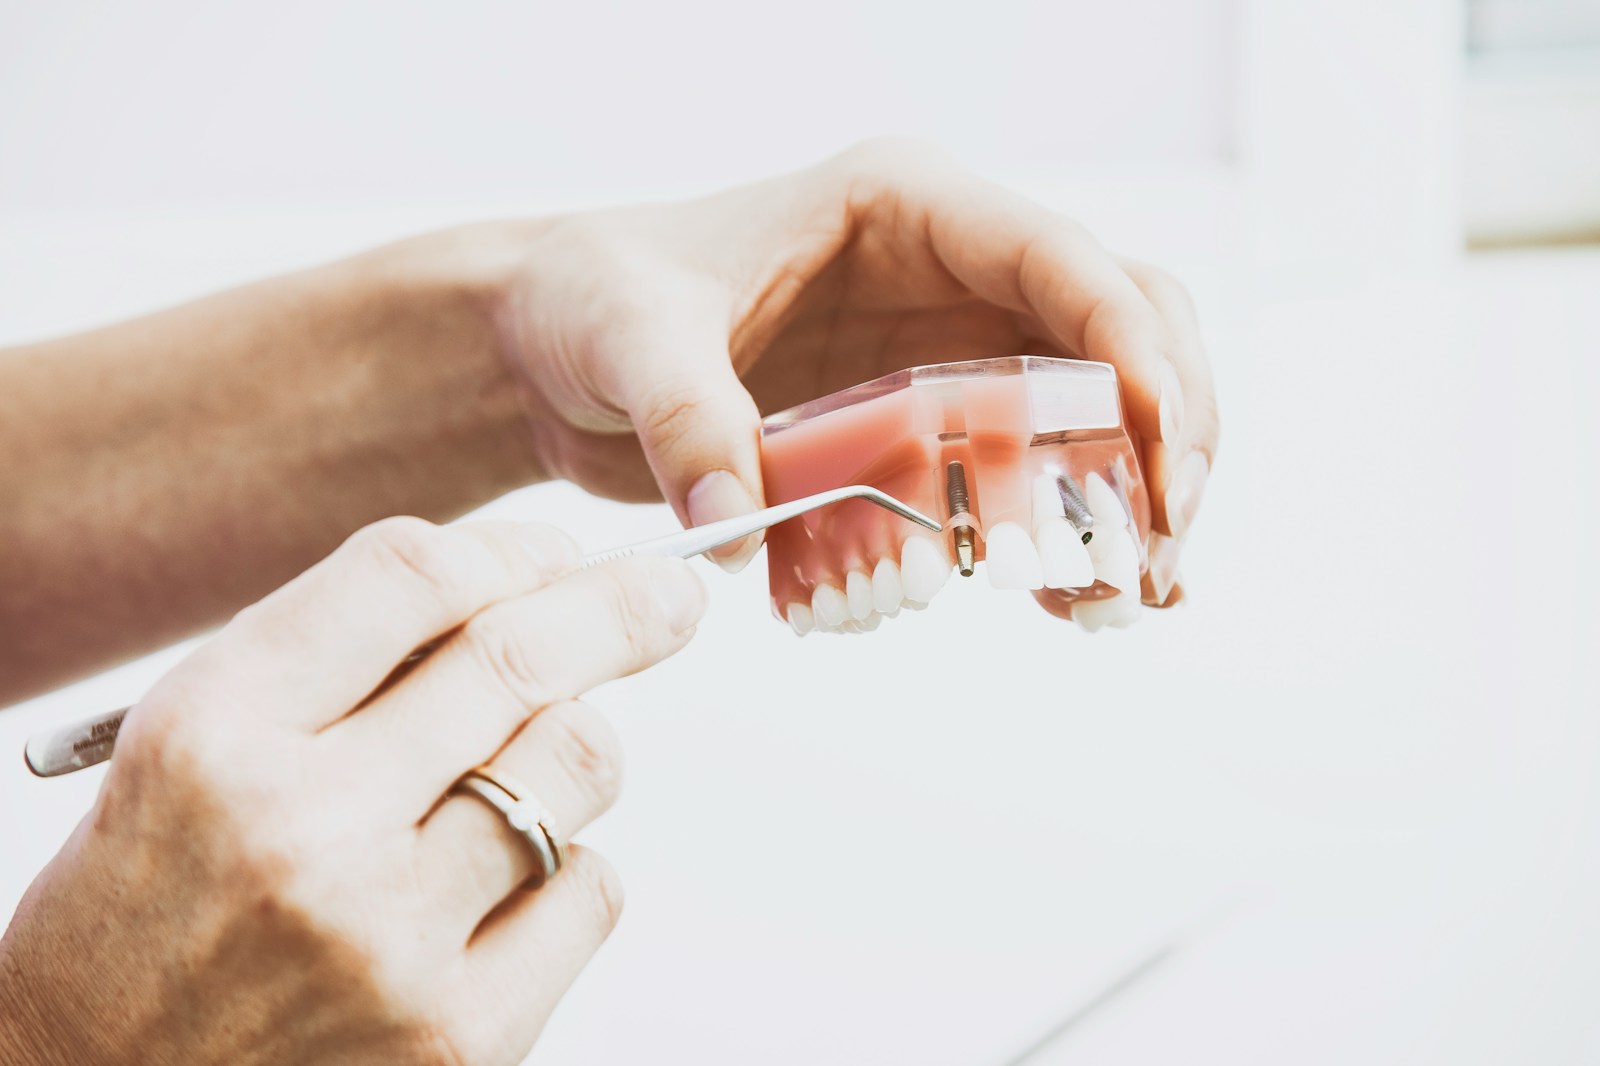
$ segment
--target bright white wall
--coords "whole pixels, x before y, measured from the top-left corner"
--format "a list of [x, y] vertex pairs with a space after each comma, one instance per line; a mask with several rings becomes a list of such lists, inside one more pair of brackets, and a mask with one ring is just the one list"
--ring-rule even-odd
[[995, 0], [982, 6], [838, 0], [780, 4], [701, 0], [669, 4], [464, 1], [447, 4], [246, 0], [242, 3], [25, 3], [7, 0], [0, 26], [0, 211], [156, 209], [427, 201], [562, 202], [624, 198], [718, 185], [811, 161], [859, 138], [885, 131], [926, 135], [1003, 170], [1079, 165], [1216, 163], [1231, 152], [1231, 0]]

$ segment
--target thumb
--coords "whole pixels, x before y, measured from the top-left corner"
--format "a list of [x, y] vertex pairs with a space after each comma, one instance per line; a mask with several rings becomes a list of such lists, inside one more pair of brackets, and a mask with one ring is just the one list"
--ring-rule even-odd
[[[699, 525], [756, 511], [764, 505], [759, 456], [760, 417], [755, 404], [731, 367], [726, 334], [712, 327], [666, 331], [657, 324], [650, 341], [634, 350], [640, 355], [622, 390], [628, 412], [664, 498], [671, 504], [685, 525]], [[743, 569], [760, 547], [761, 536], [756, 534], [710, 553], [710, 557], [730, 573]]]

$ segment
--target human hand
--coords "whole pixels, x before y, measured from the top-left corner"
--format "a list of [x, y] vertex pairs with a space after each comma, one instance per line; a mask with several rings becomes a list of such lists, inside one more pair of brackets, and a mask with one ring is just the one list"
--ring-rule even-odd
[[[696, 201], [578, 214], [541, 224], [507, 273], [499, 313], [503, 343], [521, 379], [547, 471], [616, 498], [649, 498], [658, 488], [686, 523], [698, 524], [760, 507], [759, 412], [771, 412], [908, 366], [1018, 353], [1094, 358], [1116, 365], [1153, 498], [1149, 603], [1171, 602], [1179, 547], [1198, 506], [1219, 434], [1211, 377], [1188, 296], [1176, 281], [1155, 267], [1110, 255], [1080, 224], [966, 172], [926, 147], [874, 141], [806, 170]], [[728, 567], [741, 566], [759, 546], [753, 537], [718, 557]]]
[[[706, 602], [698, 579], [681, 560], [636, 558], [570, 574], [580, 557], [569, 538], [547, 527], [480, 524], [439, 528], [417, 519], [392, 519], [364, 529], [323, 562], [241, 614], [158, 683], [126, 718], [112, 767], [92, 810], [28, 892], [0, 946], [0, 1061], [40, 1063], [516, 1063], [525, 1056], [556, 1002], [613, 926], [621, 900], [614, 873], [595, 853], [573, 846], [565, 869], [534, 889], [535, 850], [485, 801], [450, 790], [463, 772], [484, 763], [531, 785], [561, 830], [571, 834], [610, 806], [619, 788], [617, 742], [601, 715], [574, 698], [597, 683], [639, 670], [679, 650], [691, 637]], [[396, 670], [415, 647], [443, 638], [436, 651], [409, 670]]]

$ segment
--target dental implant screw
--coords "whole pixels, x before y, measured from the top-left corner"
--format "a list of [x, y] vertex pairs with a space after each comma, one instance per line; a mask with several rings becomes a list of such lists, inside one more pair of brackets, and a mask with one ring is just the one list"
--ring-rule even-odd
[[950, 516], [956, 523], [952, 529], [959, 571], [964, 578], [972, 576], [975, 569], [974, 551], [975, 530], [965, 519], [970, 518], [968, 488], [963, 464], [959, 461], [951, 461], [946, 467], [946, 492]]
[[1081, 534], [1082, 543], [1087, 544], [1092, 540], [1094, 519], [1083, 492], [1069, 474], [1059, 474], [1056, 480], [1058, 492], [1067, 521]]

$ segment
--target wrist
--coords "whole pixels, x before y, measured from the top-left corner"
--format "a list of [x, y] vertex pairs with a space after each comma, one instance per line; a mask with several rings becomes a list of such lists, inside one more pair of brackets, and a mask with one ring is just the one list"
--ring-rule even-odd
[[387, 348], [388, 372], [410, 376], [433, 400], [443, 421], [435, 430], [449, 438], [451, 452], [463, 437], [472, 477], [483, 480], [491, 496], [548, 478], [547, 469], [540, 459], [520, 380], [509, 352], [504, 327], [506, 306], [522, 251], [541, 222], [467, 225], [402, 241], [340, 264], [349, 270], [362, 302], [372, 305], [393, 337]]

